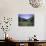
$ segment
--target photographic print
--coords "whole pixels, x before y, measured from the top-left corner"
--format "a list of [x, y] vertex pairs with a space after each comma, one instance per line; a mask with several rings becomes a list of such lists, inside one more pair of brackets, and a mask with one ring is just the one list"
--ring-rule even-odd
[[18, 14], [18, 26], [34, 26], [34, 14]]

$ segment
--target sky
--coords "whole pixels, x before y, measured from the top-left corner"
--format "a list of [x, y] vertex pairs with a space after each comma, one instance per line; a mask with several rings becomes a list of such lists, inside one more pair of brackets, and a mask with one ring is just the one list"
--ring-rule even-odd
[[20, 17], [26, 19], [27, 19], [31, 18], [33, 14], [19, 14]]

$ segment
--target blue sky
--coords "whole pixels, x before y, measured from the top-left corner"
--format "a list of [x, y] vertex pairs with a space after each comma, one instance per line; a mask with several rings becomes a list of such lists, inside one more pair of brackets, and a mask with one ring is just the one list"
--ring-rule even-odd
[[19, 14], [20, 17], [26, 19], [27, 19], [31, 18], [33, 14]]

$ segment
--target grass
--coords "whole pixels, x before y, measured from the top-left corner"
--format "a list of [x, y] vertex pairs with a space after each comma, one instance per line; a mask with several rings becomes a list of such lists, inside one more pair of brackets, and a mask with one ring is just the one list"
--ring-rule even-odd
[[19, 24], [19, 26], [33, 26], [33, 25], [32, 21], [20, 21]]

